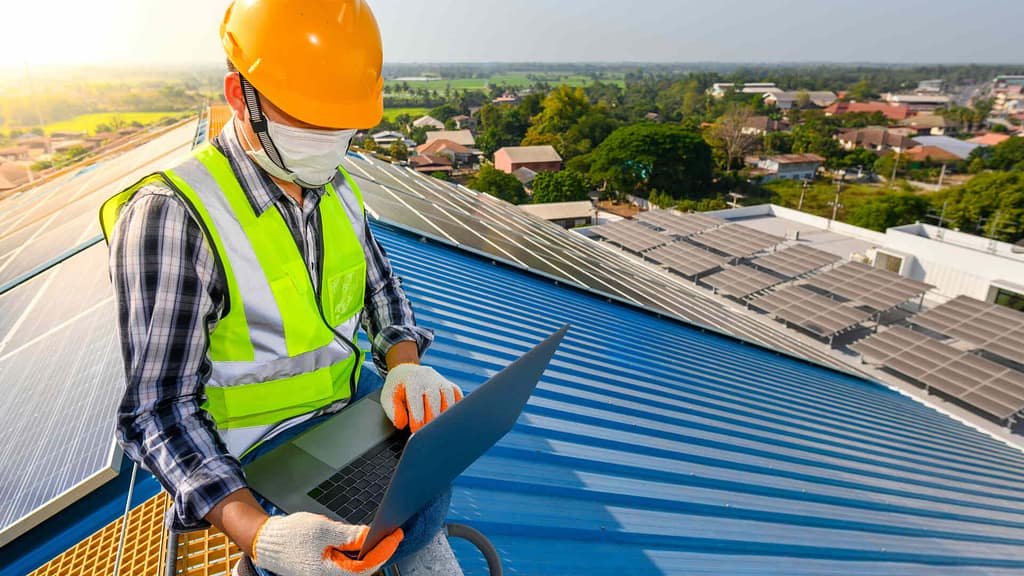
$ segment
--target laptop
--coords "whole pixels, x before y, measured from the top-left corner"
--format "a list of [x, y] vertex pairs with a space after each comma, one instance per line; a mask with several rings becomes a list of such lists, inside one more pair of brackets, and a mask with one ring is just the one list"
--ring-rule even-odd
[[517, 420], [569, 326], [565, 325], [411, 436], [407, 430], [396, 430], [381, 408], [379, 391], [366, 396], [323, 423], [301, 434], [246, 466], [245, 473], [250, 487], [286, 513], [303, 511], [316, 513], [352, 524], [369, 524], [370, 530], [358, 558], [362, 557], [448, 486], [468, 467], [508, 432]]

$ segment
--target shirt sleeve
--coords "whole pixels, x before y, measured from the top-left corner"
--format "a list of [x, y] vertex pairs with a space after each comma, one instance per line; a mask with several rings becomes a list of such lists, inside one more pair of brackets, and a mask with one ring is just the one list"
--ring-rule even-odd
[[387, 375], [386, 354], [394, 344], [404, 341], [414, 341], [417, 345], [420, 357], [434, 340], [433, 330], [417, 326], [413, 309], [402, 287], [402, 280], [394, 272], [384, 250], [376, 240], [367, 221], [366, 226], [364, 251], [367, 264], [367, 282], [364, 306], [363, 326], [369, 337], [372, 346], [374, 363], [382, 377]]
[[174, 500], [172, 527], [181, 532], [209, 527], [204, 518], [222, 498], [246, 486], [240, 463], [228, 451], [215, 428], [212, 418], [200, 407], [211, 368], [207, 355], [209, 334], [220, 315], [224, 300], [223, 280], [218, 281], [213, 256], [200, 229], [179, 200], [165, 187], [152, 185], [143, 188], [123, 210], [110, 241], [110, 269], [116, 297], [127, 386], [117, 413], [116, 438], [128, 456], [154, 474]]

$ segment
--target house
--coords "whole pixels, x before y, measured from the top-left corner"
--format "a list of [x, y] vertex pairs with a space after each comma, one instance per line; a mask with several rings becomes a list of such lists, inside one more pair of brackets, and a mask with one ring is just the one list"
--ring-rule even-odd
[[379, 148], [386, 148], [397, 141], [401, 141], [405, 144], [407, 148], [412, 148], [416, 146], [415, 141], [407, 138], [401, 132], [393, 131], [384, 131], [375, 133], [370, 136]]
[[578, 201], [520, 205], [519, 208], [532, 215], [568, 229], [595, 224], [596, 211], [592, 203], [588, 200]]
[[921, 147], [932, 147], [941, 149], [954, 155], [959, 159], [966, 159], [981, 144], [978, 144], [945, 136], [919, 136], [914, 139]]
[[506, 92], [500, 97], [493, 99], [491, 103], [498, 105], [515, 105], [519, 103], [520, 99], [518, 95], [514, 93], [510, 92]]
[[438, 130], [444, 130], [445, 126], [444, 123], [428, 115], [425, 115], [413, 121], [413, 127], [418, 128], [424, 128]]
[[955, 121], [932, 113], [922, 113], [910, 117], [898, 123], [902, 126], [914, 129], [918, 135], [928, 135], [939, 136], [956, 134], [960, 126]]
[[720, 98], [731, 92], [737, 92], [747, 94], [763, 94], [771, 92], [782, 92], [774, 83], [750, 83], [742, 84], [738, 91], [736, 83], [716, 83], [706, 92], [716, 98]]
[[9, 161], [26, 161], [30, 159], [30, 152], [29, 147], [21, 146], [4, 148], [0, 149], [0, 161], [6, 160]]
[[932, 79], [930, 80], [925, 80], [919, 81], [917, 89], [915, 91], [916, 94], [931, 93], [935, 94], [944, 92], [945, 82], [943, 79]]
[[1012, 136], [1005, 134], [994, 133], [990, 132], [977, 137], [966, 140], [966, 142], [977, 144], [981, 146], [995, 146], [1011, 138]]
[[785, 92], [764, 93], [764, 101], [766, 105], [773, 106], [781, 110], [788, 110], [794, 107], [804, 94], [808, 96], [810, 104], [820, 108], [824, 108], [829, 106], [836, 102], [838, 96], [834, 93], [829, 91], [785, 91]]
[[417, 154], [422, 155], [443, 156], [448, 158], [457, 166], [471, 165], [476, 163], [478, 159], [482, 154], [479, 150], [472, 149], [449, 140], [433, 140], [417, 147], [416, 150]]
[[644, 116], [645, 120], [651, 122], [660, 123], [664, 122], [664, 118], [659, 114], [655, 112], [649, 112]]
[[467, 129], [450, 131], [446, 130], [427, 132], [427, 144], [436, 140], [447, 140], [466, 147], [476, 147], [475, 139], [472, 133]]
[[494, 159], [494, 166], [499, 170], [511, 174], [520, 168], [526, 167], [536, 172], [559, 172], [562, 167], [562, 158], [552, 146], [548, 145], [536, 146], [505, 147], [495, 152]]
[[512, 173], [523, 186], [529, 190], [532, 190], [532, 184], [538, 174], [538, 173], [528, 168], [523, 167], [515, 170]]
[[911, 112], [928, 112], [933, 111], [938, 108], [948, 107], [951, 102], [950, 96], [935, 94], [901, 94], [887, 93], [882, 95], [883, 100], [895, 104], [903, 104], [907, 106]]
[[860, 113], [871, 114], [878, 112], [882, 114], [888, 119], [894, 121], [899, 121], [904, 120], [910, 116], [910, 108], [905, 104], [896, 104], [881, 102], [859, 102], [837, 101], [824, 110], [826, 116], [830, 116], [851, 113]]
[[746, 162], [755, 164], [755, 170], [750, 174], [761, 176], [765, 182], [787, 179], [794, 180], [812, 180], [825, 159], [817, 154], [783, 154], [769, 156], [749, 157]]
[[934, 146], [917, 146], [907, 151], [902, 157], [909, 162], [924, 162], [929, 159], [934, 162], [957, 162], [963, 160], [958, 155], [941, 148]]
[[458, 130], [467, 129], [471, 131], [475, 131], [477, 127], [477, 123], [476, 118], [465, 115], [458, 115], [451, 118]]
[[775, 132], [788, 131], [790, 127], [788, 122], [781, 120], [775, 120], [767, 116], [753, 116], [746, 121], [741, 129], [742, 134], [762, 136]]
[[448, 158], [444, 156], [422, 154], [409, 157], [408, 161], [410, 166], [417, 172], [429, 174], [437, 172], [443, 172], [449, 174], [454, 170], [453, 162]]
[[856, 148], [862, 148], [877, 152], [886, 152], [891, 150], [900, 153], [905, 151], [917, 145], [915, 141], [902, 134], [897, 133], [881, 127], [869, 127], [861, 129], [845, 131], [835, 137], [845, 150], [852, 150]]

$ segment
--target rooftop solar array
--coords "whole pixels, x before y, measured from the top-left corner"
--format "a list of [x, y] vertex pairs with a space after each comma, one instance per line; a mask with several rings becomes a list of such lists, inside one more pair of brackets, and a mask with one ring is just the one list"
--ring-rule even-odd
[[877, 311], [889, 310], [928, 291], [932, 286], [925, 283], [905, 278], [893, 273], [857, 262], [850, 262], [829, 271], [809, 278], [807, 284], [849, 300], [855, 306], [864, 306]]
[[108, 196], [191, 147], [195, 121], [142, 136], [118, 153], [99, 157], [92, 166], [72, 170], [24, 192], [0, 200], [0, 386], [5, 396], [0, 405], [0, 419], [10, 438], [0, 445], [0, 547], [82, 495], [115, 476], [121, 459], [113, 437], [115, 411], [124, 386], [120, 347], [116, 335], [116, 311], [109, 283], [106, 246], [99, 245], [98, 207]]
[[660, 228], [670, 234], [680, 236], [689, 236], [724, 225], [726, 222], [720, 219], [700, 213], [685, 213], [674, 210], [652, 210], [638, 214], [638, 219], [642, 222]]
[[730, 259], [707, 250], [683, 242], [679, 242], [657, 248], [644, 254], [645, 258], [663, 266], [676, 273], [689, 278], [695, 277], [716, 269], [724, 265]]
[[764, 233], [738, 224], [728, 224], [689, 238], [693, 241], [731, 256], [738, 257], [747, 256], [773, 247], [783, 242], [783, 238]]
[[747, 266], [735, 266], [703, 278], [703, 282], [713, 287], [717, 293], [742, 299], [776, 285], [783, 281], [776, 277]]
[[900, 327], [892, 327], [884, 331], [851, 345], [852, 349], [894, 371], [904, 375], [980, 409], [1000, 419], [1007, 419], [1024, 409], [1024, 374], [968, 352], [964, 352], [925, 335]]
[[622, 220], [592, 228], [592, 232], [619, 246], [638, 253], [660, 246], [672, 241], [670, 236], [655, 231], [634, 221]]
[[823, 338], [830, 338], [853, 327], [870, 318], [868, 313], [812, 292], [799, 286], [791, 286], [772, 292], [753, 300], [753, 305], [789, 323], [805, 329]]
[[789, 278], [795, 278], [814, 271], [841, 260], [840, 256], [800, 244], [794, 246], [774, 252], [768, 255], [754, 259], [751, 264], [761, 268], [775, 272]]
[[1024, 313], [1002, 306], [987, 303], [965, 296], [959, 297], [910, 319], [913, 323], [971, 344], [990, 353], [1024, 364]]

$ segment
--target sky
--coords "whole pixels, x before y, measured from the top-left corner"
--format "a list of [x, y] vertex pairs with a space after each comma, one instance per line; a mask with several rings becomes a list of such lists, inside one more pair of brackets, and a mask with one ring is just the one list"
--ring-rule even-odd
[[[514, 0], [370, 0], [382, 31], [386, 62], [732, 62], [1021, 63], [1024, 59], [1024, 0]], [[227, 1], [219, 0], [0, 0], [3, 28], [0, 38], [0, 69], [36, 65], [176, 63], [216, 63], [223, 58], [217, 34]]]

